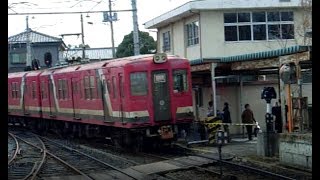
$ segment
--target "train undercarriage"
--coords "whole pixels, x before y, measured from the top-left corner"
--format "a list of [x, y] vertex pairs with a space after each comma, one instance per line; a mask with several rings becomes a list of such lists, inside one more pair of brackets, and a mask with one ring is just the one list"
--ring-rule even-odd
[[104, 126], [80, 123], [70, 122], [55, 120], [39, 118], [24, 117], [16, 116], [8, 116], [8, 126], [15, 126], [24, 127], [41, 134], [53, 133], [63, 138], [68, 139], [91, 139], [93, 138], [100, 139], [106, 142], [122, 148], [127, 148], [132, 149], [132, 148], [136, 151], [141, 151], [146, 149], [150, 149], [157, 148], [163, 146], [171, 146], [171, 143], [175, 141], [179, 137], [184, 136], [184, 133], [188, 133], [190, 130], [190, 123], [186, 123], [175, 125], [168, 125], [160, 127], [151, 127], [130, 129], [120, 128], [109, 126]]

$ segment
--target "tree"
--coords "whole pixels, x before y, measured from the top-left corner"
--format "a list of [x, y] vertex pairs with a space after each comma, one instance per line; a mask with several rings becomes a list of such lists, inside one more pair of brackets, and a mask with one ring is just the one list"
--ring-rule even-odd
[[[154, 37], [150, 36], [148, 32], [139, 31], [139, 36], [140, 50], [140, 54], [148, 54], [155, 53], [156, 49], [156, 43], [153, 38]], [[119, 45], [117, 48], [116, 57], [121, 58], [119, 57], [124, 57], [133, 56], [134, 54], [133, 36], [133, 32], [132, 32], [129, 34], [124, 36], [123, 40]]]

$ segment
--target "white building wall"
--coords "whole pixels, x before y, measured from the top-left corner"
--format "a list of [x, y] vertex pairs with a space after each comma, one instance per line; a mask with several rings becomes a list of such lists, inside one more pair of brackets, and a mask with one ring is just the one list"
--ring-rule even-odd
[[[171, 50], [168, 54], [173, 54], [188, 58], [190, 60], [199, 59], [201, 58], [200, 45], [201, 44], [203, 58], [213, 58], [244, 54], [263, 51], [268, 51], [276, 49], [288, 47], [296, 45], [303, 45], [304, 43], [302, 23], [305, 16], [303, 10], [291, 9], [294, 12], [295, 40], [280, 40], [258, 41], [225, 42], [224, 37], [224, 18], [223, 14], [226, 12], [237, 12], [236, 10], [220, 11], [221, 10], [201, 11], [200, 13], [201, 19], [198, 14], [180, 20], [172, 23], [164, 27], [159, 28], [160, 36], [158, 40], [159, 46], [158, 52], [162, 52], [163, 41], [162, 34], [167, 31], [171, 31]], [[200, 19], [200, 41], [197, 45], [186, 47], [186, 37], [184, 25], [192, 22]], [[244, 12], [254, 11], [249, 9], [247, 10], [240, 10]], [[311, 44], [308, 40], [306, 44]]]
[[[202, 50], [204, 58], [221, 57], [251, 53], [264, 51], [268, 51], [292, 46], [299, 44], [302, 45], [303, 43], [302, 33], [297, 32], [299, 29], [301, 32], [301, 23], [303, 15], [303, 11], [291, 10], [294, 12], [295, 34], [296, 39], [292, 40], [280, 40], [258, 41], [247, 41], [229, 42], [225, 42], [224, 27], [224, 12], [236, 12], [236, 10], [231, 11], [201, 11], [201, 22], [202, 30], [201, 28], [202, 44]], [[240, 10], [245, 12], [249, 12], [253, 10]]]

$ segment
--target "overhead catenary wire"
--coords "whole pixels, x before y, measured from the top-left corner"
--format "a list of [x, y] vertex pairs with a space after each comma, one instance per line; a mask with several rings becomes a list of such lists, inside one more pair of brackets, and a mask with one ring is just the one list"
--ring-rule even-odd
[[8, 13], [8, 15], [47, 15], [64, 14], [76, 14], [87, 13], [85, 14], [99, 13], [110, 12], [108, 13], [115, 12], [127, 12], [136, 11], [136, 9], [122, 9], [124, 10], [119, 10], [103, 11], [82, 11], [66, 12], [68, 11], [64, 12], [32, 12], [16, 13]]

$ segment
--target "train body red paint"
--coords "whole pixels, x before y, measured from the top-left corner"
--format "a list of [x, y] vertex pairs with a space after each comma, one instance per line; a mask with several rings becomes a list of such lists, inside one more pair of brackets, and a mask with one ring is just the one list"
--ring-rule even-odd
[[73, 131], [84, 131], [94, 127], [100, 131], [109, 132], [116, 135], [118, 131], [133, 132], [138, 132], [144, 137], [158, 137], [166, 139], [172, 138], [171, 134], [177, 134], [182, 127], [185, 127], [193, 121], [191, 78], [190, 65], [188, 60], [174, 56], [160, 56], [157, 58], [164, 58], [162, 63], [157, 63], [154, 59], [155, 55], [142, 55], [119, 59], [88, 64], [83, 64], [51, 69], [40, 71], [14, 73], [8, 74], [8, 112], [11, 119], [24, 118], [24, 122], [37, 121], [37, 127], [45, 126], [47, 128], [54, 122], [64, 123], [63, 128], [69, 128], [74, 125]]

